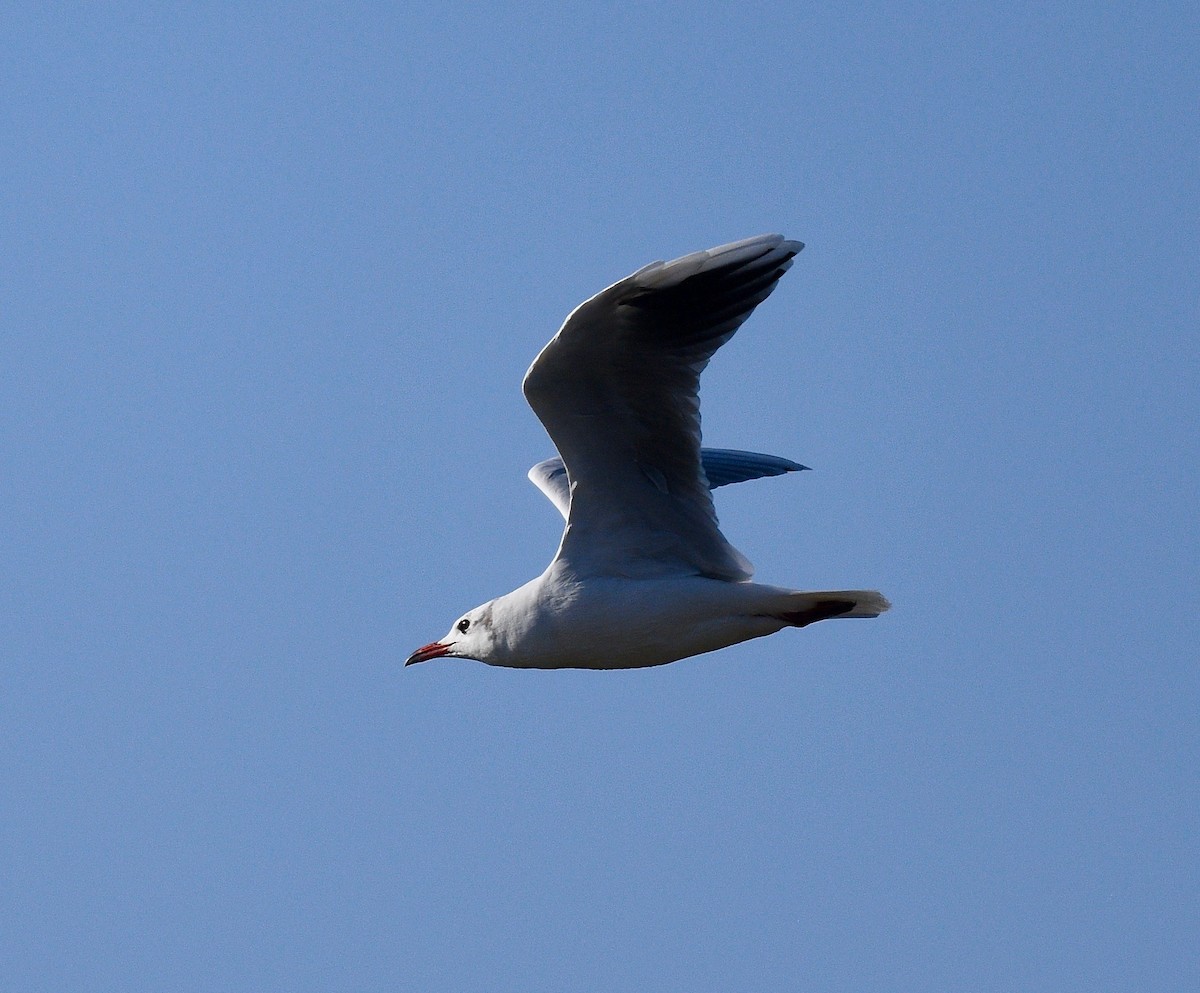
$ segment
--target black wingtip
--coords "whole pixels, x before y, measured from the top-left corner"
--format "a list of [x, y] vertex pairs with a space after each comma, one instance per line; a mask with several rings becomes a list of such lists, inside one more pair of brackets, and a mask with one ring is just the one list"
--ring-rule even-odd
[[831, 599], [817, 601], [810, 607], [800, 611], [781, 613], [779, 617], [794, 627], [803, 627], [819, 621], [840, 616], [849, 612], [857, 606], [857, 602], [852, 600]]

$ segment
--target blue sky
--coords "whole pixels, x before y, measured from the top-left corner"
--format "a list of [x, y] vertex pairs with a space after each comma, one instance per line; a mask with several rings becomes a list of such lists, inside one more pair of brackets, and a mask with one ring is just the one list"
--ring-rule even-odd
[[[0, 985], [13, 990], [1067, 990], [1194, 989], [1200, 982], [1200, 676], [1197, 665], [1198, 132], [1195, 5], [744, 5], [156, 5], [111, 3], [76, 9], [10, 6], [5, 15], [0, 391], [3, 684], [0, 694]], [[537, 575], [553, 553], [561, 521], [523, 474], [553, 451], [518, 390], [526, 366], [575, 303], [644, 263], [774, 229], [809, 245], [773, 296], [711, 364], [702, 389], [706, 442], [795, 457], [816, 471], [720, 490], [721, 523], [764, 581], [803, 588], [878, 586], [896, 605], [881, 621], [823, 624], [647, 672], [529, 674], [464, 663], [399, 664], [469, 607]]]

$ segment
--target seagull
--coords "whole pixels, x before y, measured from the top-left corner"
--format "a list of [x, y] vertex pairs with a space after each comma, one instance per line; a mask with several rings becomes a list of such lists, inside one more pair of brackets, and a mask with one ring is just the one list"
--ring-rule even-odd
[[861, 590], [803, 592], [751, 582], [752, 565], [719, 531], [711, 488], [806, 468], [789, 460], [751, 452], [701, 448], [698, 378], [711, 358], [773, 290], [804, 245], [770, 233], [643, 267], [579, 305], [533, 362], [523, 381], [523, 393], [559, 453], [533, 467], [528, 475], [567, 519], [557, 553], [545, 572], [522, 587], [462, 614], [443, 638], [415, 650], [405, 665], [441, 658], [471, 659], [497, 666], [539, 669], [627, 669], [657, 666], [831, 618], [876, 617], [890, 607], [880, 592]]

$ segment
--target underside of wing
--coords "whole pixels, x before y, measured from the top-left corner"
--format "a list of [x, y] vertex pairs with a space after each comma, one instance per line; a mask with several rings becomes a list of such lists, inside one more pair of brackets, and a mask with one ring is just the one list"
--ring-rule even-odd
[[735, 581], [749, 578], [751, 565], [720, 533], [700, 455], [699, 376], [714, 353], [770, 293], [802, 246], [776, 235], [765, 235], [646, 267], [596, 295], [576, 309], [531, 366], [524, 383], [525, 395], [552, 439], [566, 467], [569, 515], [558, 557], [580, 573], [642, 577], [672, 574], [697, 574]]
[[[726, 485], [808, 469], [808, 467], [782, 457], [736, 450], [701, 448], [702, 467], [710, 490]], [[570, 508], [570, 487], [565, 466], [561, 458], [555, 457], [538, 463], [529, 470], [528, 477], [559, 511], [564, 519], [568, 519]]]

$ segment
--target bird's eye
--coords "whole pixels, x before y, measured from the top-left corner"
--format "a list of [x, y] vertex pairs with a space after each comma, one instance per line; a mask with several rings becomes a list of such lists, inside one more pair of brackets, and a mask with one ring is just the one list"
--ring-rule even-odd
[[465, 634], [470, 626], [470, 619], [464, 618], [458, 622], [457, 627], [458, 631]]

